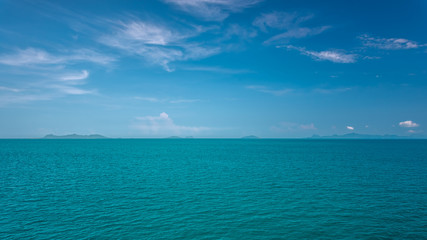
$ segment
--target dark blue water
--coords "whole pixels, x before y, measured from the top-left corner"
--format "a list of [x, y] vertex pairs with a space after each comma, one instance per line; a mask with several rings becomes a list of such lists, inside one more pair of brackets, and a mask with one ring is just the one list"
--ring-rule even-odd
[[159, 139], [155, 140], [0, 140], [0, 239], [427, 239], [427, 140], [259, 140]]

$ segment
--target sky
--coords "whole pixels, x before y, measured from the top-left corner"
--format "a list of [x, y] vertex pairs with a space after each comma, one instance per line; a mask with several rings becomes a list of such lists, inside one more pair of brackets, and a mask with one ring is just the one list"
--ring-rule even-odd
[[166, 0], [126, 1], [118, 0], [30, 1], [0, 0], [0, 138], [37, 138], [49, 134], [100, 134], [110, 137], [139, 138], [152, 138], [172, 136], [210, 138], [231, 138], [253, 135], [265, 138], [295, 138], [352, 133], [381, 135], [418, 136], [427, 135], [427, 1], [419, 0], [386, 1], [290, 0]]

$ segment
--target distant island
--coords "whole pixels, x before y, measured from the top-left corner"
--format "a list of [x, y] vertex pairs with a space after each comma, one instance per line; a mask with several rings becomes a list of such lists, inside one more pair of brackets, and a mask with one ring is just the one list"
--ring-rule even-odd
[[258, 139], [260, 138], [254, 135], [248, 135], [250, 136], [245, 136], [241, 138], [243, 139]]
[[86, 135], [71, 134], [67, 135], [57, 135], [49, 134], [45, 136], [41, 139], [107, 139], [107, 137], [98, 134]]
[[338, 135], [324, 136], [314, 135], [309, 138], [314, 139], [406, 139], [421, 138], [425, 138], [425, 136], [417, 136], [419, 135], [413, 136], [408, 136], [388, 135], [375, 135], [365, 134], [351, 133], [347, 133], [349, 134]]
[[178, 136], [169, 136], [171, 137], [167, 137], [167, 139], [182, 139], [182, 137]]

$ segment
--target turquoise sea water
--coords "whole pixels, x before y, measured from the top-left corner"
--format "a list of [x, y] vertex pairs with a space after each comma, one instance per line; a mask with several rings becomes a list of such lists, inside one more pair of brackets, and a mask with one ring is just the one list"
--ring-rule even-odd
[[427, 140], [272, 140], [172, 139], [110, 140], [0, 140], [0, 239], [427, 239]]

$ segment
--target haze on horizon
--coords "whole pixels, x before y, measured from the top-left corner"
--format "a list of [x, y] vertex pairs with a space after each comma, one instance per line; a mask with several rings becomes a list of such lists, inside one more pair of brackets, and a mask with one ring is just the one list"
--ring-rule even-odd
[[110, 137], [163, 137], [174, 136], [215, 137], [238, 137], [254, 135], [264, 138], [286, 138], [353, 133], [381, 135], [392, 134], [401, 136], [426, 135], [427, 115], [427, 2], [422, 0], [400, 1], [359, 1], [197, 0], [107, 1], [22, 1], [0, 0], [0, 130], [0, 138], [41, 137], [48, 134], [64, 135], [74, 133], [83, 135], [100, 134]]

